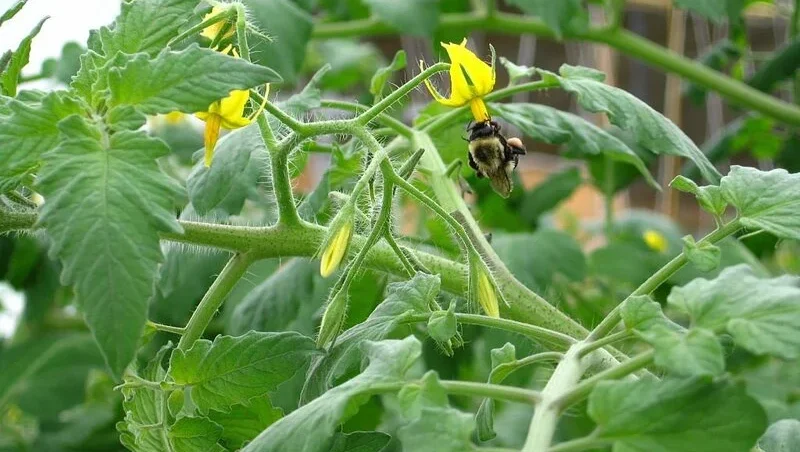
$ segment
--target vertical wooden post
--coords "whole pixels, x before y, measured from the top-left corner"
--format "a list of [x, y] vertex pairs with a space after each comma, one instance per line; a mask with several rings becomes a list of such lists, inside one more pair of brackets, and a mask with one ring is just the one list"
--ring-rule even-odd
[[[668, 189], [668, 184], [680, 173], [681, 163], [680, 157], [672, 155], [665, 155], [660, 158], [659, 173], [659, 183], [664, 189], [659, 198], [658, 210], [672, 218], [677, 220], [680, 208], [678, 191]], [[664, 112], [665, 116], [674, 122], [677, 126], [681, 128], [682, 93], [680, 77], [672, 74], [667, 74], [666, 78]], [[686, 30], [686, 14], [681, 10], [674, 9], [669, 4], [667, 12], [669, 26], [668, 37], [668, 48], [675, 53], [683, 54], [684, 50]]]

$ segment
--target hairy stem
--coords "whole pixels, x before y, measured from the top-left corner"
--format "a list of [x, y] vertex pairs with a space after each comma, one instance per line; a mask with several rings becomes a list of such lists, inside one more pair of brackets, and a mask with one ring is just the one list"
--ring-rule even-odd
[[253, 261], [252, 257], [246, 254], [236, 254], [228, 262], [206, 293], [198, 305], [184, 329], [184, 333], [179, 342], [178, 349], [184, 351], [190, 349], [195, 342], [202, 337], [203, 333], [208, 326], [230, 292]]
[[262, 114], [258, 117], [257, 122], [263, 140], [270, 155], [270, 165], [273, 188], [277, 203], [279, 223], [291, 225], [299, 224], [301, 220], [295, 204], [288, 167], [288, 160], [289, 152], [295, 140], [288, 140], [286, 143], [278, 144], [266, 116]]
[[594, 375], [586, 379], [564, 394], [553, 403], [562, 411], [573, 404], [587, 397], [598, 383], [605, 380], [613, 380], [622, 378], [644, 368], [653, 362], [654, 352], [651, 349], [626, 361], [616, 366]]

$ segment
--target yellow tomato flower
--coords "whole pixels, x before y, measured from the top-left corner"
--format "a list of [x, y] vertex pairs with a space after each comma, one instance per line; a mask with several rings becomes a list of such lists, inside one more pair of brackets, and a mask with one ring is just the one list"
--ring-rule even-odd
[[[227, 20], [222, 20], [204, 28], [200, 35], [214, 41], [223, 30], [227, 26], [228, 28], [224, 35], [219, 37], [222, 39], [233, 36], [235, 29], [229, 24]], [[227, 13], [228, 9], [220, 6], [214, 6], [210, 12], [202, 19], [205, 21], [221, 14]]]
[[[473, 115], [476, 121], [485, 121], [491, 119], [482, 97], [490, 93], [494, 88], [496, 76], [495, 69], [495, 54], [494, 49], [491, 45], [492, 61], [491, 66], [480, 59], [466, 47], [467, 39], [465, 38], [460, 44], [448, 43], [441, 43], [447, 52], [450, 59], [451, 65], [449, 72], [451, 89], [450, 98], [444, 98], [429, 81], [425, 79], [425, 85], [436, 101], [446, 106], [457, 107], [469, 104]], [[424, 63], [420, 60], [420, 68], [424, 70]]]
[[320, 274], [324, 277], [328, 277], [336, 271], [340, 265], [347, 251], [352, 236], [353, 228], [353, 222], [347, 220], [340, 224], [338, 229], [328, 242], [325, 247], [321, 257], [320, 270]]
[[647, 246], [654, 251], [662, 253], [666, 252], [668, 248], [668, 243], [664, 235], [657, 231], [652, 229], [649, 229], [644, 232], [642, 237]]
[[266, 104], [269, 92], [269, 84], [266, 88], [262, 103], [257, 111], [249, 117], [244, 117], [244, 110], [250, 98], [250, 90], [237, 90], [231, 91], [229, 96], [210, 105], [208, 111], [195, 113], [197, 117], [205, 122], [204, 139], [205, 150], [204, 161], [206, 168], [211, 165], [214, 150], [219, 137], [221, 128], [232, 130], [247, 126], [262, 112]]

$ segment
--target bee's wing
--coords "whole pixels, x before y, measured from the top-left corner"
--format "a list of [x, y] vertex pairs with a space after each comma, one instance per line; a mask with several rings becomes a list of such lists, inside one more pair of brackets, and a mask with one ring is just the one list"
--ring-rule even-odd
[[512, 189], [512, 182], [508, 173], [502, 166], [495, 171], [486, 174], [494, 191], [504, 198], [508, 198]]

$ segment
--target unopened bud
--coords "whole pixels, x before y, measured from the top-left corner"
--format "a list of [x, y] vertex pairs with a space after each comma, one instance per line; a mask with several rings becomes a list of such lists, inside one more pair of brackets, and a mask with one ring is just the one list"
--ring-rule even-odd
[[347, 252], [352, 237], [353, 229], [353, 217], [349, 208], [345, 207], [337, 216], [332, 223], [329, 231], [329, 235], [323, 245], [322, 250], [320, 266], [320, 272], [323, 277], [327, 277], [334, 273], [339, 267]]
[[329, 343], [334, 341], [339, 334], [344, 324], [347, 308], [347, 288], [343, 287], [332, 293], [331, 298], [327, 306], [322, 319], [319, 333], [317, 339], [317, 346], [321, 348]]
[[491, 317], [499, 317], [499, 301], [501, 298], [494, 282], [493, 278], [488, 269], [483, 262], [476, 258], [471, 265], [470, 278], [472, 297], [476, 298], [478, 303], [486, 314]]

